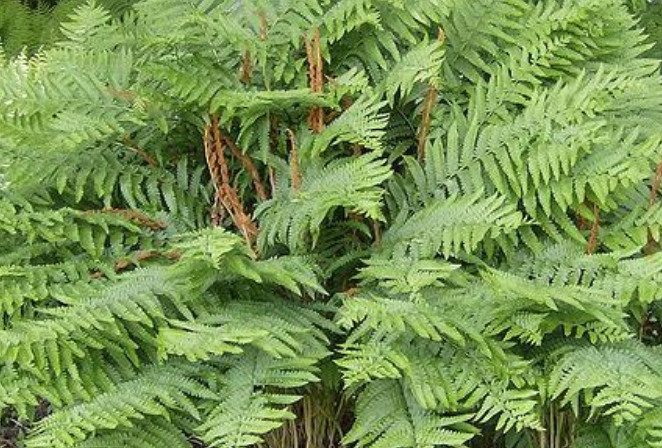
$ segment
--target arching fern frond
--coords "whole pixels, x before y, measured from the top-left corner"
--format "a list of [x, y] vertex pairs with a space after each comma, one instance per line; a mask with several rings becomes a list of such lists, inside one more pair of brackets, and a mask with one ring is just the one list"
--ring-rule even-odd
[[373, 219], [382, 220], [381, 201], [383, 193], [381, 184], [392, 174], [384, 162], [373, 155], [365, 155], [352, 159], [334, 161], [323, 167], [311, 167], [306, 170], [304, 179], [299, 190], [281, 186], [272, 199], [260, 205], [256, 211], [261, 226], [260, 245], [272, 245], [278, 242], [285, 243], [293, 253], [304, 246], [310, 237], [313, 246], [319, 235], [319, 229], [322, 222], [331, 212], [337, 209], [364, 215]]
[[522, 214], [500, 197], [496, 195], [485, 198], [480, 192], [471, 196], [442, 198], [438, 198], [429, 205], [409, 216], [405, 208], [400, 216], [384, 235], [383, 248], [390, 253], [402, 254], [409, 253], [413, 256], [425, 258], [440, 254], [447, 258], [453, 255], [458, 255], [463, 252], [470, 253], [476, 250], [482, 241], [489, 238], [493, 239], [516, 230], [522, 223]]
[[27, 446], [32, 448], [47, 447], [63, 448], [72, 446], [88, 438], [95, 429], [131, 428], [146, 415], [167, 417], [167, 408], [181, 409], [193, 416], [200, 416], [191, 398], [196, 397], [214, 398], [215, 394], [191, 377], [191, 368], [166, 365], [149, 369], [134, 379], [117, 385], [117, 389], [98, 396], [91, 402], [77, 405], [58, 411], [42, 421], [27, 442]]

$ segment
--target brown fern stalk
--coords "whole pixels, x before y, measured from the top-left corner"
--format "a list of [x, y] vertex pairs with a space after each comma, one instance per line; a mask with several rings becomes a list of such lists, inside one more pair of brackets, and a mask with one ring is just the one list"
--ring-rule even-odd
[[218, 226], [222, 220], [222, 213], [220, 205], [220, 192], [222, 188], [222, 184], [220, 164], [219, 165], [217, 150], [213, 142], [212, 131], [212, 125], [208, 125], [204, 131], [204, 146], [207, 165], [216, 193], [214, 199], [214, 203], [211, 210], [211, 217], [213, 225]]
[[[280, 134], [278, 128], [278, 117], [271, 115], [269, 117], [269, 152], [272, 153], [276, 152], [279, 145], [280, 139]], [[277, 177], [275, 171], [272, 166], [268, 166], [268, 178], [272, 193], [276, 191], [277, 183]]]
[[[426, 145], [431, 123], [431, 115], [438, 98], [438, 88], [432, 83], [430, 83], [423, 103], [422, 118], [418, 134], [417, 158], [420, 163], [424, 162]], [[445, 35], [442, 29], [440, 27], [438, 35], [438, 41], [442, 43], [445, 39]]]
[[117, 273], [121, 272], [132, 266], [140, 263], [158, 258], [166, 258], [172, 261], [178, 261], [181, 257], [181, 253], [175, 250], [164, 252], [156, 250], [142, 250], [135, 253], [133, 257], [125, 258], [120, 260], [115, 263], [114, 268]]
[[586, 254], [590, 255], [594, 254], [598, 246], [598, 237], [600, 224], [599, 207], [594, 203], [593, 210], [593, 221], [588, 242], [586, 248]]
[[[227, 212], [231, 218], [235, 226], [242, 234], [247, 243], [251, 246], [257, 233], [257, 226], [246, 213], [243, 205], [235, 189], [231, 186], [228, 166], [225, 157], [224, 151], [223, 136], [220, 130], [218, 117], [214, 116], [210, 125], [206, 127], [204, 140], [207, 163], [216, 191], [216, 200]], [[212, 218], [216, 226], [220, 224], [220, 218], [219, 211], [212, 211]]]
[[252, 159], [240, 149], [232, 139], [227, 135], [223, 134], [222, 137], [225, 144], [230, 150], [233, 156], [239, 160], [242, 165], [246, 170], [251, 178], [258, 197], [262, 202], [268, 199], [268, 195], [260, 174]]
[[424, 162], [427, 138], [429, 133], [431, 120], [431, 114], [438, 97], [438, 91], [434, 86], [430, 85], [424, 101], [422, 115], [422, 119], [418, 134], [417, 158], [420, 163]]
[[381, 246], [382, 236], [382, 231], [380, 222], [376, 221], [373, 221], [372, 225], [373, 229], [374, 239], [374, 246], [377, 247]]
[[259, 39], [263, 42], [267, 40], [268, 32], [268, 24], [266, 16], [264, 12], [265, 11], [260, 11], [259, 16], [260, 21], [259, 34]]
[[287, 133], [290, 143], [290, 169], [292, 186], [292, 190], [296, 192], [300, 189], [301, 181], [301, 176], [296, 142], [296, 138], [293, 132], [288, 128]]
[[251, 54], [249, 50], [246, 50], [243, 55], [241, 68], [240, 75], [240, 82], [246, 85], [250, 84], [251, 79], [252, 75], [253, 66], [252, 65]]
[[158, 162], [149, 154], [143, 149], [139, 146], [135, 144], [132, 140], [129, 135], [125, 135], [123, 139], [124, 145], [130, 150], [135, 153], [143, 159], [149, 166], [154, 167], [158, 167]]
[[[657, 203], [658, 199], [658, 192], [660, 188], [662, 181], [662, 159], [658, 165], [654, 174], [649, 195], [649, 207], [653, 207]], [[644, 248], [644, 254], [650, 254], [654, 253], [659, 249], [658, 244], [655, 240], [652, 234], [649, 229], [648, 234], [648, 240], [646, 245]]]
[[107, 208], [99, 210], [89, 210], [82, 213], [85, 214], [90, 214], [101, 213], [118, 215], [141, 226], [156, 231], [163, 230], [168, 226], [162, 221], [154, 220], [148, 216], [136, 210]]
[[649, 194], [649, 205], [652, 207], [657, 201], [657, 196], [660, 186], [662, 182], [662, 159], [656, 169], [655, 173]]
[[[323, 60], [321, 52], [321, 34], [319, 28], [314, 29], [312, 42], [306, 35], [304, 38], [309, 68], [309, 79], [311, 90], [316, 93], [322, 93], [324, 90], [324, 71]], [[310, 111], [308, 119], [309, 126], [312, 131], [316, 133], [321, 133], [325, 127], [324, 109], [320, 106], [314, 106]]]
[[[156, 250], [142, 250], [134, 253], [131, 257], [127, 257], [117, 260], [114, 264], [114, 271], [117, 273], [121, 273], [131, 267], [139, 264], [143, 262], [159, 258], [166, 258], [174, 263], [180, 259], [182, 254], [176, 250], [172, 250], [164, 252]], [[99, 270], [90, 273], [91, 278], [96, 279], [100, 279], [106, 277], [105, 273]], [[1, 448], [4, 445], [0, 445]]]

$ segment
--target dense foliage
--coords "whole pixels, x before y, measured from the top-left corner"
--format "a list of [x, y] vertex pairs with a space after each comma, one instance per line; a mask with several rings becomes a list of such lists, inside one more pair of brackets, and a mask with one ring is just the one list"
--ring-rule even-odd
[[661, 184], [662, 84], [630, 2], [619, 0], [140, 0], [118, 20], [96, 3], [80, 6], [62, 29], [64, 40], [32, 56], [4, 57], [0, 66], [0, 408], [6, 438], [27, 448], [104, 447], [160, 448], [270, 446], [417, 448], [452, 446], [528, 448], [662, 447], [662, 361], [659, 321], [662, 317]]
[[[76, 8], [86, 4], [87, 0], [0, 0], [0, 42], [6, 54], [13, 56], [25, 50], [31, 54], [43, 47], [58, 41], [63, 37], [60, 28], [62, 23], [67, 21], [68, 17], [74, 12]], [[96, 0], [96, 4], [103, 6], [113, 17], [120, 17], [136, 0]]]
[[651, 0], [642, 7], [635, 10], [635, 12], [641, 16], [640, 24], [644, 27], [646, 33], [649, 37], [649, 41], [654, 45], [648, 52], [647, 55], [658, 59], [662, 59], [662, 2], [659, 0]]

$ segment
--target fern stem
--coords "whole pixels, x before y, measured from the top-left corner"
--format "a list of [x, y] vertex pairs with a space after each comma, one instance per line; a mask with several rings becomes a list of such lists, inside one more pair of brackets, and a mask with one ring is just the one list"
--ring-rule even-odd
[[[276, 116], [269, 115], [269, 144], [268, 149], [269, 153], [276, 152], [279, 145], [280, 139], [280, 134], [278, 130], [278, 121]], [[272, 166], [268, 166], [268, 176], [272, 194], [276, 191], [277, 183], [277, 177], [275, 171]]]
[[[662, 182], [662, 159], [658, 165], [655, 171], [651, 185], [651, 188], [649, 194], [649, 207], [653, 207], [657, 203], [658, 197], [658, 193], [660, 186]], [[655, 240], [650, 230], [649, 229], [648, 234], [647, 243], [643, 250], [644, 254], [650, 255], [656, 252], [659, 248], [658, 244]]]
[[586, 248], [586, 254], [590, 255], [594, 254], [598, 246], [598, 238], [600, 223], [600, 219], [599, 214], [600, 210], [596, 203], [593, 207], [593, 218], [594, 216], [592, 227], [591, 227], [589, 239]]
[[[142, 250], [137, 252], [131, 257], [126, 257], [119, 260], [113, 264], [113, 268], [116, 273], [121, 273], [131, 266], [136, 265], [142, 262], [157, 258], [166, 258], [174, 262], [178, 261], [181, 257], [181, 253], [176, 250], [172, 250], [165, 252], [154, 250]], [[99, 270], [97, 270], [90, 273], [90, 277], [94, 279], [100, 279], [106, 277], [105, 273]]]
[[157, 250], [140, 250], [132, 257], [127, 257], [116, 262], [114, 266], [115, 271], [119, 273], [125, 270], [129, 267], [140, 263], [146, 261], [162, 257], [167, 258], [172, 261], [177, 261], [182, 255], [177, 251], [162, 252]]
[[382, 235], [381, 226], [379, 222], [377, 221], [373, 221], [373, 226], [372, 224], [373, 229], [374, 239], [374, 243], [375, 247], [379, 247], [381, 245]]
[[[207, 163], [210, 173], [216, 189], [216, 198], [223, 206], [230, 216], [236, 228], [241, 232], [249, 247], [252, 247], [252, 243], [258, 231], [257, 227], [250, 217], [245, 213], [243, 205], [236, 191], [230, 184], [229, 170], [227, 164], [224, 153], [224, 141], [223, 136], [220, 130], [218, 116], [213, 115], [211, 124], [206, 127], [204, 140]], [[216, 225], [220, 224], [219, 215], [213, 217]]]
[[[417, 158], [420, 164], [425, 160], [425, 149], [430, 128], [432, 110], [438, 98], [438, 88], [431, 82], [424, 100], [421, 123], [418, 134]], [[442, 29], [440, 27], [438, 35], [438, 41], [442, 43], [445, 39], [445, 35]]]
[[549, 426], [547, 434], [549, 443], [551, 448], [555, 448], [555, 436], [558, 429], [556, 423], [556, 415], [553, 403], [550, 407], [548, 414], [549, 414]]
[[252, 73], [252, 63], [250, 50], [246, 49], [243, 55], [240, 78], [240, 82], [246, 85], [250, 84]]
[[649, 194], [649, 205], [652, 206], [657, 202], [657, 194], [659, 190], [660, 186], [662, 182], [662, 160], [660, 160], [655, 172], [651, 186]]
[[249, 174], [253, 182], [258, 198], [262, 201], [268, 200], [268, 195], [258, 169], [257, 168], [250, 157], [240, 149], [238, 147], [234, 141], [226, 134], [222, 134], [223, 141], [230, 150], [234, 157], [238, 159]]
[[260, 11], [259, 14], [260, 25], [259, 30], [259, 37], [260, 41], [264, 42], [267, 40], [268, 34], [268, 24], [266, 16], [264, 12], [265, 11]]
[[297, 150], [296, 139], [294, 134], [292, 130], [287, 129], [287, 133], [290, 144], [290, 168], [292, 187], [293, 192], [297, 192], [300, 188], [301, 182], [301, 176], [299, 163]]
[[154, 231], [164, 230], [167, 226], [163, 221], [154, 220], [148, 216], [136, 210], [122, 209], [105, 208], [101, 210], [88, 210], [81, 213], [84, 215], [88, 215], [101, 213], [108, 214], [118, 215], [137, 224]]
[[143, 149], [139, 146], [134, 143], [127, 134], [123, 139], [123, 143], [127, 148], [141, 157], [148, 165], [152, 167], [156, 167], [160, 164], [149, 154]]
[[[312, 42], [308, 37], [304, 35], [304, 39], [306, 50], [309, 69], [310, 87], [313, 92], [318, 93], [322, 93], [324, 89], [323, 59], [321, 53], [321, 34], [319, 28], [314, 29]], [[322, 132], [324, 128], [324, 109], [320, 106], [314, 106], [310, 111], [308, 119], [309, 126], [312, 131], [316, 133]]]
[[547, 448], [547, 442], [546, 435], [545, 431], [540, 431], [539, 434], [539, 448]]
[[422, 113], [422, 119], [418, 134], [417, 160], [421, 163], [425, 160], [425, 149], [430, 127], [432, 109], [437, 100], [438, 92], [436, 88], [430, 85], [424, 101], [424, 105]]

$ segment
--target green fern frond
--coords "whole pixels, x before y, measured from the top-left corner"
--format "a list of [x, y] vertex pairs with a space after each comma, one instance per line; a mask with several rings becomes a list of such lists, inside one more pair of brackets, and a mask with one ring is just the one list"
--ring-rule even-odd
[[426, 207], [410, 216], [406, 216], [406, 208], [384, 236], [383, 246], [389, 253], [404, 254], [409, 253], [415, 257], [428, 258], [440, 253], [446, 258], [463, 252], [470, 253], [474, 252], [483, 240], [500, 236], [516, 230], [522, 223], [522, 214], [500, 197], [496, 195], [485, 198], [480, 192], [471, 196], [459, 197], [439, 198]]
[[300, 190], [282, 189], [275, 194], [274, 198], [262, 204], [255, 211], [261, 225], [260, 245], [272, 245], [278, 242], [285, 243], [293, 253], [305, 245], [308, 237], [315, 243], [319, 235], [319, 230], [322, 222], [332, 211], [339, 209], [364, 215], [375, 220], [382, 220], [381, 203], [383, 192], [380, 185], [392, 174], [384, 162], [373, 155], [365, 155], [351, 160], [340, 160], [330, 163], [324, 167], [312, 167], [306, 171]]
[[69, 447], [88, 438], [95, 429], [131, 428], [146, 416], [162, 416], [167, 417], [169, 408], [179, 409], [199, 418], [199, 413], [191, 398], [198, 397], [215, 398], [215, 394], [190, 376], [190, 368], [179, 368], [175, 365], [150, 368], [135, 379], [119, 384], [115, 390], [99, 395], [91, 402], [76, 405], [59, 411], [44, 419], [32, 433], [27, 442], [27, 447], [55, 447], [60, 448]]
[[395, 65], [383, 84], [383, 88], [390, 105], [394, 104], [396, 95], [400, 92], [400, 96], [405, 98], [409, 96], [414, 86], [428, 83], [437, 84], [440, 70], [444, 53], [440, 42], [426, 43], [420, 45], [409, 52]]
[[384, 102], [379, 101], [376, 95], [365, 94], [353, 103], [340, 117], [335, 120], [315, 139], [311, 152], [311, 156], [319, 156], [332, 145], [344, 142], [356, 144], [371, 150], [382, 151], [382, 139], [388, 119], [387, 115], [380, 111], [385, 106]]
[[610, 416], [618, 423], [635, 421], [645, 410], [654, 407], [662, 395], [662, 386], [659, 375], [662, 367], [661, 359], [657, 349], [630, 344], [581, 347], [561, 357], [550, 376], [549, 393], [553, 398], [560, 397], [564, 404], [572, 402], [576, 408], [579, 404], [577, 400], [581, 397], [585, 399], [592, 412], [602, 411], [603, 415]]
[[[262, 441], [262, 435], [280, 426], [283, 421], [296, 418], [286, 407], [301, 398], [292, 390], [318, 380], [314, 368], [315, 359], [304, 357], [275, 359], [261, 352], [251, 351], [234, 362], [224, 376], [223, 400], [210, 412], [205, 421], [198, 429], [202, 432], [204, 441], [212, 446], [235, 447], [251, 446]], [[272, 393], [268, 388], [274, 388]]]
[[169, 421], [161, 417], [148, 417], [140, 422], [140, 426], [124, 430], [114, 430], [107, 432], [102, 431], [98, 434], [76, 445], [82, 448], [159, 448], [166, 446], [173, 448], [190, 448], [190, 442], [184, 433], [178, 429], [175, 422]]
[[345, 437], [346, 443], [356, 443], [358, 447], [382, 448], [396, 446], [411, 448], [431, 448], [439, 445], [460, 446], [474, 437], [473, 428], [465, 422], [471, 417], [466, 415], [444, 416], [423, 409], [412, 399], [410, 391], [397, 381], [382, 380], [369, 385], [359, 396], [357, 406], [357, 420], [354, 427]]

